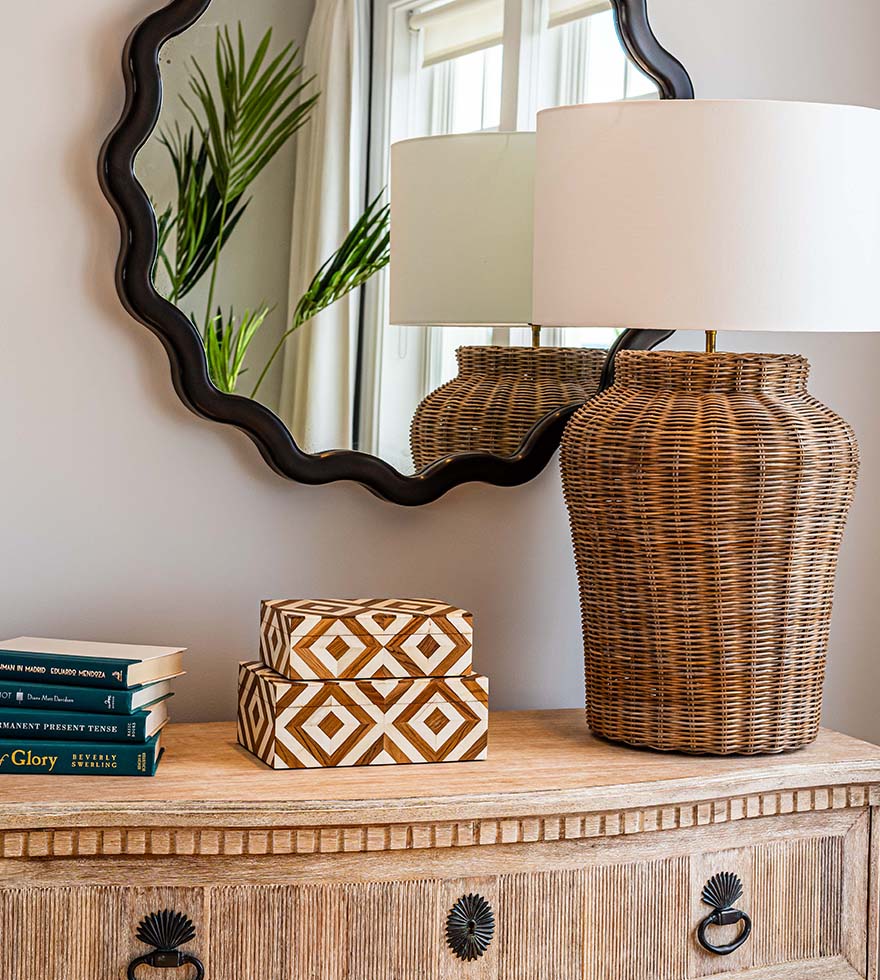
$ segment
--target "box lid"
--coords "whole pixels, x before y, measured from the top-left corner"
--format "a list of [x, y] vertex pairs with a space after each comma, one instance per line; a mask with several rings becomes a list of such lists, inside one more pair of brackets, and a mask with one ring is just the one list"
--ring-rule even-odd
[[405, 677], [462, 675], [470, 672], [473, 635], [472, 616], [470, 612], [437, 600], [414, 599], [320, 600], [275, 600], [263, 602], [261, 620], [261, 656], [265, 662], [286, 676], [298, 679], [320, 679], [370, 677]]
[[411, 635], [442, 634], [459, 636], [470, 641], [473, 631], [473, 613], [438, 600], [428, 599], [367, 599], [345, 600], [310, 599], [287, 599], [283, 600], [264, 600], [262, 604], [262, 620], [281, 630], [303, 635], [322, 621], [327, 620], [337, 624], [333, 628], [333, 635], [360, 635], [365, 632], [378, 639], [398, 637], [404, 630]]

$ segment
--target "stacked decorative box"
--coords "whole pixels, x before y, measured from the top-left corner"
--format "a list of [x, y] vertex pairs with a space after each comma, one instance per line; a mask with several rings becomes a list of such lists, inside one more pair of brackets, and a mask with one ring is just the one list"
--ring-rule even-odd
[[488, 728], [488, 679], [472, 672], [473, 627], [471, 613], [439, 601], [420, 599], [361, 599], [353, 600], [282, 600], [262, 602], [260, 649], [262, 661], [240, 664], [238, 732], [239, 743], [275, 769], [466, 761], [486, 759]]

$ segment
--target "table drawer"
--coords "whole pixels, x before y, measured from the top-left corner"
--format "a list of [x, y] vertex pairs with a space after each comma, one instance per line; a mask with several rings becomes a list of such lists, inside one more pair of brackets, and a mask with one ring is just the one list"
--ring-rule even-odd
[[[753, 819], [741, 823], [589, 840], [565, 840], [410, 852], [402, 855], [239, 856], [110, 860], [27, 860], [0, 890], [0, 978], [10, 980], [121, 980], [131, 959], [148, 951], [133, 935], [141, 916], [170, 907], [191, 916], [198, 933], [184, 948], [203, 960], [206, 980], [459, 980], [696, 980], [707, 977], [759, 980], [837, 980], [867, 976], [869, 810], [852, 809], [836, 812]], [[706, 880], [722, 871], [737, 874], [744, 888], [738, 905], [754, 924], [747, 942], [728, 956], [710, 954], [696, 939], [700, 921], [712, 911], [700, 898]], [[456, 899], [471, 892], [483, 895], [494, 911], [495, 931], [487, 952], [471, 963], [457, 958], [445, 943], [446, 915]], [[141, 980], [168, 980], [188, 974], [142, 967], [136, 973]], [[712, 927], [707, 934], [716, 946], [730, 940], [737, 927]]]

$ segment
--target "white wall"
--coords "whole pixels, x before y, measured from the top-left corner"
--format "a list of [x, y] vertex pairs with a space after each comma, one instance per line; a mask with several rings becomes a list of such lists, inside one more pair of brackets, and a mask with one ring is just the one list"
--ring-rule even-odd
[[[0, 282], [4, 313], [0, 336], [0, 462], [2, 466], [0, 636], [30, 633], [188, 645], [193, 653], [174, 708], [182, 720], [233, 716], [236, 660], [256, 653], [258, 600], [265, 596], [435, 593], [477, 611], [477, 666], [491, 674], [495, 707], [579, 705], [583, 696], [575, 577], [555, 464], [533, 483], [516, 491], [468, 485], [425, 509], [407, 510], [387, 505], [354, 486], [298, 487], [273, 476], [244, 436], [188, 415], [170, 388], [167, 363], [156, 339], [122, 312], [111, 281], [118, 239], [114, 220], [95, 183], [97, 147], [122, 106], [119, 54], [129, 27], [155, 4], [145, 0], [53, 0], [7, 10], [0, 81], [7, 98], [0, 169]], [[880, 105], [880, 3], [869, 0], [650, 0], [657, 32], [691, 69], [700, 95], [826, 99]], [[874, 563], [880, 531], [874, 502], [880, 489], [880, 428], [876, 425], [879, 341], [870, 337], [792, 338], [784, 346], [807, 353], [814, 363], [814, 392], [844, 413], [859, 430], [864, 459], [861, 485], [843, 555], [832, 643], [827, 722], [880, 742], [874, 694], [880, 675], [874, 640], [880, 633], [880, 604]], [[782, 349], [761, 335], [747, 339], [756, 349]]]

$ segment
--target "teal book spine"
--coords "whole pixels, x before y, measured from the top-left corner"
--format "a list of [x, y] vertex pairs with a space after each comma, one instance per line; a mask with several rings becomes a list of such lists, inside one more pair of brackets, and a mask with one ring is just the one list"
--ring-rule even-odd
[[46, 711], [37, 712], [28, 709], [0, 708], [0, 740], [13, 739], [30, 739], [92, 742], [122, 742], [143, 743], [147, 741], [146, 725], [151, 713], [141, 710], [127, 716]]
[[123, 690], [128, 688], [128, 667], [137, 661], [131, 661], [103, 658], [0, 650], [0, 680], [38, 681], [43, 683], [66, 684]]
[[28, 739], [0, 742], [0, 774], [44, 775], [129, 776], [154, 776], [161, 755], [160, 736], [156, 735], [143, 745], [101, 744], [82, 742], [41, 741]]
[[133, 693], [139, 689], [115, 691], [99, 688], [79, 687], [55, 684], [33, 683], [0, 680], [0, 708], [19, 708], [90, 713], [131, 714]]

